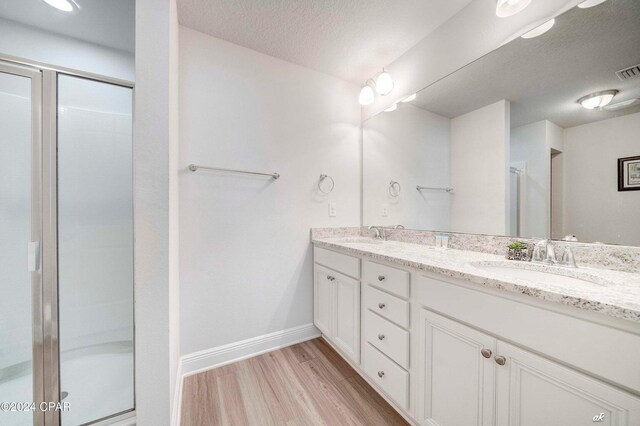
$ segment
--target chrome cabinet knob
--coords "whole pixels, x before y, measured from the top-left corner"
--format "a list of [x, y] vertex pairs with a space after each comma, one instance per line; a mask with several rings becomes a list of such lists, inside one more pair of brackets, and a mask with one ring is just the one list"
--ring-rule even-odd
[[378, 334], [378, 339], [382, 341], [385, 337], [385, 335], [383, 334]]
[[379, 309], [384, 309], [386, 305], [383, 303], [379, 303], [378, 305]]
[[497, 364], [502, 366], [506, 364], [506, 358], [503, 356], [498, 356], [494, 358]]
[[335, 279], [335, 277], [328, 275], [327, 274], [327, 279], [331, 281], [334, 281]]
[[482, 356], [486, 358], [490, 358], [492, 354], [492, 351], [489, 349], [483, 348], [481, 351]]
[[383, 281], [385, 280], [385, 276], [381, 275], [379, 275], [378, 278], [379, 281]]
[[377, 373], [380, 378], [384, 377], [385, 374], [384, 371], [378, 371], [378, 373]]

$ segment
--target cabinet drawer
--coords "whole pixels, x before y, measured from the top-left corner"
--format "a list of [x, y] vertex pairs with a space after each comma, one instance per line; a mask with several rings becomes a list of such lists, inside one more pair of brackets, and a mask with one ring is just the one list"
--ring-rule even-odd
[[385, 319], [367, 310], [365, 318], [365, 339], [372, 345], [391, 358], [403, 368], [408, 369], [409, 365], [409, 333], [405, 330]]
[[379, 290], [369, 285], [365, 285], [365, 307], [373, 311], [395, 323], [405, 328], [409, 328], [409, 303], [406, 301]]
[[368, 261], [364, 261], [363, 270], [363, 274], [364, 280], [373, 285], [404, 298], [409, 298], [409, 272], [391, 267], [375, 263]]
[[365, 344], [365, 355], [364, 368], [365, 372], [379, 388], [395, 401], [400, 406], [405, 409], [408, 409], [409, 378], [409, 374], [369, 344]]
[[314, 262], [322, 265], [355, 278], [360, 278], [360, 259], [358, 258], [346, 255], [330, 250], [318, 247], [314, 247]]

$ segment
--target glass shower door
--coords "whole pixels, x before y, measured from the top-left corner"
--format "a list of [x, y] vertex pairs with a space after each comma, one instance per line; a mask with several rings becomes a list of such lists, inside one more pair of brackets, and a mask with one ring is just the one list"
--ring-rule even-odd
[[76, 426], [134, 409], [133, 304], [133, 228], [132, 89], [89, 79], [59, 74], [57, 81], [58, 110], [57, 115], [58, 296], [59, 330], [60, 398], [71, 405], [71, 411], [61, 413], [62, 426]]
[[39, 106], [41, 77], [38, 72], [12, 66], [0, 64], [0, 398], [0, 403], [4, 404], [0, 412], [0, 426], [21, 426], [41, 423], [42, 415], [23, 404], [39, 403], [42, 399], [42, 327], [39, 307], [41, 302], [40, 246], [39, 199]]

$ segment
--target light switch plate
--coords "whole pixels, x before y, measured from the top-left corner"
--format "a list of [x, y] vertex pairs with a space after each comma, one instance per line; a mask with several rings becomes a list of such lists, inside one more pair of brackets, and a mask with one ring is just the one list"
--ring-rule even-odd
[[332, 202], [328, 203], [328, 213], [329, 217], [335, 217], [336, 215], [336, 204], [335, 202]]

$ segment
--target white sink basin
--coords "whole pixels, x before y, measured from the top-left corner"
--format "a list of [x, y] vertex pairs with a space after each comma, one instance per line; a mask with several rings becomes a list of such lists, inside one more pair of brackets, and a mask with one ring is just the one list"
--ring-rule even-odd
[[472, 262], [471, 265], [477, 268], [492, 272], [507, 277], [543, 284], [577, 287], [592, 286], [596, 286], [601, 287], [607, 284], [595, 276], [582, 272], [578, 269], [519, 262], [508, 262]]

